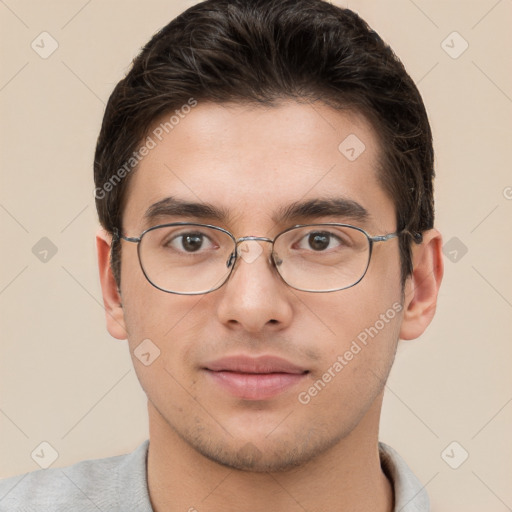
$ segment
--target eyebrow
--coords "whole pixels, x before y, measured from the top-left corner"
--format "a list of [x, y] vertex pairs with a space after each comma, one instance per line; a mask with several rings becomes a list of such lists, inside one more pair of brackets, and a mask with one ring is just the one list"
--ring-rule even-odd
[[143, 218], [145, 222], [149, 224], [161, 217], [175, 216], [178, 217], [192, 217], [200, 219], [209, 219], [224, 222], [228, 219], [229, 215], [228, 211], [214, 206], [207, 203], [197, 203], [181, 200], [175, 197], [169, 196], [151, 205], [146, 211]]
[[[338, 217], [360, 222], [366, 222], [372, 217], [367, 209], [357, 202], [349, 198], [338, 198], [316, 199], [293, 203], [280, 208], [272, 218], [277, 224], [317, 219], [323, 217]], [[144, 214], [144, 222], [150, 225], [160, 218], [167, 217], [191, 217], [203, 220], [207, 219], [214, 221], [227, 223], [231, 216], [228, 210], [220, 208], [208, 203], [189, 202], [171, 196], [163, 199], [151, 205]]]
[[360, 222], [366, 222], [370, 220], [371, 216], [367, 209], [357, 202], [347, 198], [341, 198], [316, 199], [303, 202], [296, 202], [279, 210], [278, 218], [274, 219], [282, 222], [289, 221], [295, 221], [301, 219], [315, 219], [323, 217], [339, 217]]

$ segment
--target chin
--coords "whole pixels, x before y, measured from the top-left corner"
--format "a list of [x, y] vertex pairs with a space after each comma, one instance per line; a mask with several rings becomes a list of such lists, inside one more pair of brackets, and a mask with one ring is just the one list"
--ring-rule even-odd
[[307, 433], [302, 430], [295, 435], [288, 432], [286, 438], [276, 436], [271, 440], [267, 438], [257, 441], [237, 442], [233, 438], [216, 441], [210, 437], [206, 441], [202, 436], [187, 440], [190, 446], [202, 455], [212, 461], [227, 468], [256, 473], [285, 472], [303, 466], [317, 457], [339, 442], [339, 438], [317, 430]]

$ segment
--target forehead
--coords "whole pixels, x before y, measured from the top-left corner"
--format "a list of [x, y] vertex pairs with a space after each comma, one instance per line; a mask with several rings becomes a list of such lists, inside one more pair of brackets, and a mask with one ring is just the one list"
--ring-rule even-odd
[[127, 187], [123, 220], [125, 230], [144, 229], [144, 216], [150, 206], [168, 197], [174, 197], [189, 203], [205, 203], [225, 212], [230, 221], [259, 224], [271, 220], [276, 213], [297, 202], [344, 198], [358, 203], [368, 210], [376, 228], [389, 216], [393, 220], [394, 207], [379, 184], [377, 178], [380, 151], [378, 137], [369, 123], [360, 115], [353, 112], [335, 110], [321, 103], [303, 104], [290, 101], [271, 107], [231, 104], [200, 103], [188, 113], [176, 116], [169, 122], [172, 114], [166, 115], [156, 121], [149, 133], [152, 148], [140, 162]]

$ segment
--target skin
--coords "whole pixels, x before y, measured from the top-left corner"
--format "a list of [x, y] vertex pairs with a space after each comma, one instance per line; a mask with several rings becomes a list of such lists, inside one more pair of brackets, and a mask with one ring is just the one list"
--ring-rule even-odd
[[[128, 340], [135, 370], [148, 398], [150, 434], [148, 482], [152, 504], [156, 512], [185, 510], [212, 511], [250, 511], [393, 510], [392, 487], [381, 470], [378, 452], [378, 428], [385, 381], [392, 365], [398, 340], [418, 338], [432, 320], [442, 276], [441, 235], [434, 229], [424, 233], [424, 242], [413, 247], [414, 273], [408, 279], [402, 296], [398, 240], [376, 244], [368, 272], [362, 281], [352, 288], [332, 293], [310, 293], [294, 290], [280, 280], [268, 259], [270, 244], [263, 244], [263, 254], [250, 264], [240, 259], [234, 273], [224, 286], [208, 295], [188, 296], [165, 293], [149, 285], [140, 268], [135, 244], [123, 242], [120, 295], [109, 266], [110, 236], [101, 229], [97, 236], [98, 259], [108, 330], [113, 337]], [[226, 220], [167, 217], [157, 223], [186, 221], [217, 224], [239, 237], [252, 235], [271, 238], [294, 223], [352, 222], [336, 216], [280, 222], [272, 218], [279, 208], [297, 201], [341, 197], [357, 201], [371, 213], [367, 222], [356, 224], [375, 236], [396, 231], [394, 206], [377, 181], [378, 139], [371, 126], [358, 114], [334, 110], [322, 104], [299, 104], [290, 100], [270, 109], [239, 104], [224, 105], [201, 103], [144, 158], [129, 184], [123, 218], [123, 235], [137, 237], [147, 227], [142, 220], [148, 206], [170, 195], [187, 201], [208, 203], [230, 212]], [[213, 383], [203, 368], [207, 361], [234, 354], [279, 356], [309, 371], [301, 383], [269, 399], [253, 401], [233, 397]], [[397, 302], [404, 307], [307, 405], [300, 403], [297, 395], [314, 384], [350, 346], [353, 340]], [[148, 337], [162, 351], [150, 366], [144, 366], [132, 353]], [[349, 134], [355, 134], [367, 147], [352, 163], [337, 148]]]

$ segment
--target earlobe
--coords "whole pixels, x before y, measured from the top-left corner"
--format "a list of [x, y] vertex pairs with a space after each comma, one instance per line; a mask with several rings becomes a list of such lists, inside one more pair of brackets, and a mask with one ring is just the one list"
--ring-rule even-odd
[[437, 298], [444, 271], [444, 267], [442, 255], [442, 236], [435, 228], [423, 233], [423, 242], [419, 245], [413, 245], [412, 250], [413, 271], [407, 280], [405, 287], [404, 311], [400, 335], [400, 339], [409, 340], [417, 338], [424, 332], [432, 320], [435, 313]]
[[99, 274], [103, 300], [105, 310], [107, 329], [114, 338], [121, 340], [127, 339], [127, 334], [124, 319], [124, 313], [120, 294], [110, 266], [110, 255], [111, 237], [102, 227], [97, 231], [96, 240]]

